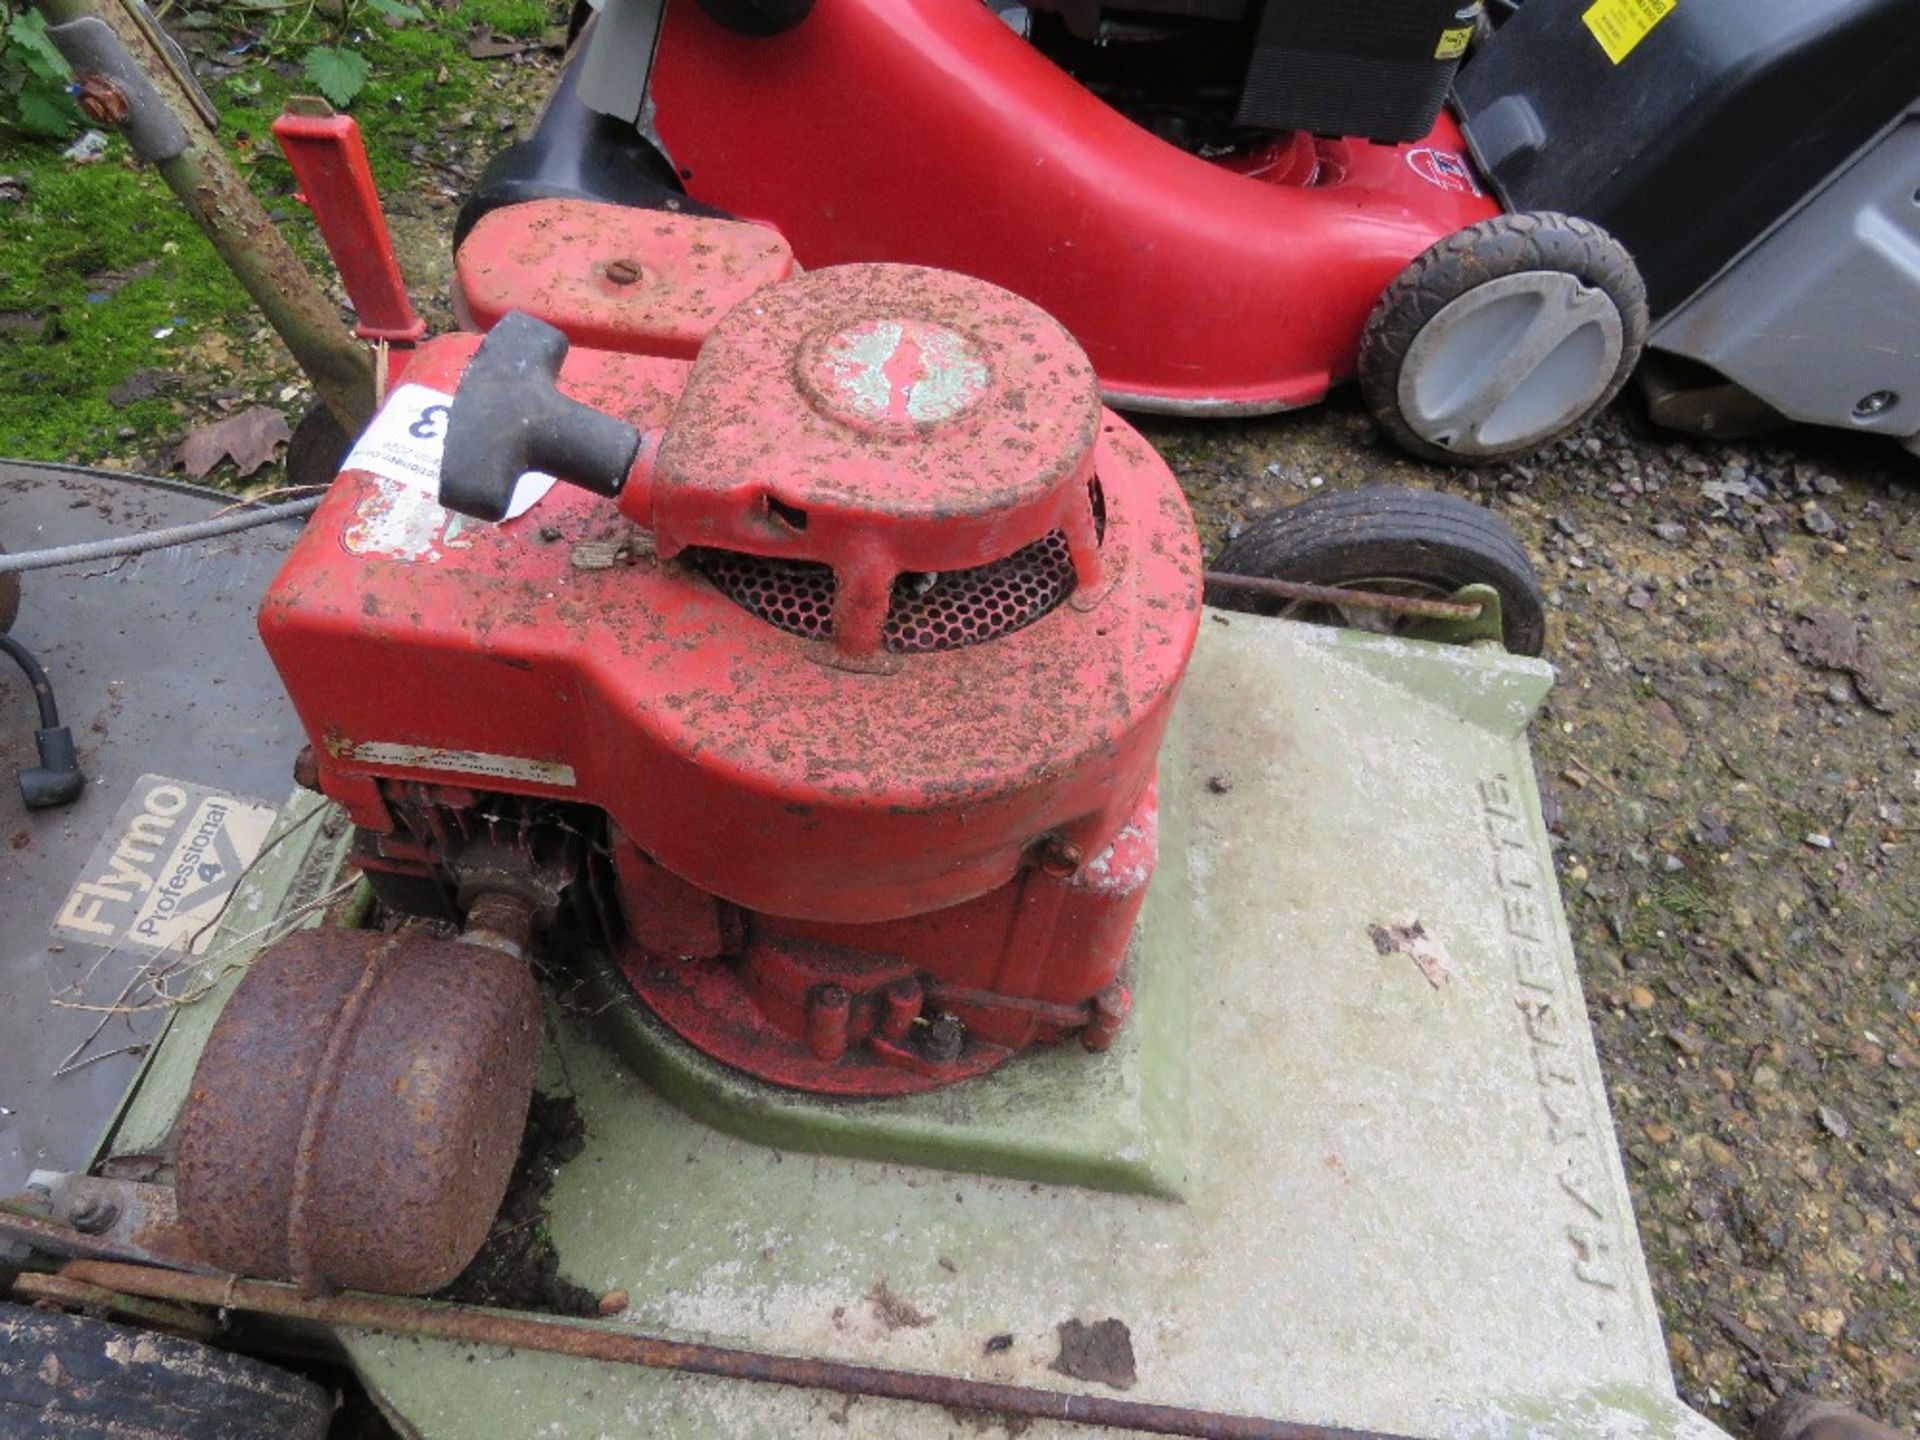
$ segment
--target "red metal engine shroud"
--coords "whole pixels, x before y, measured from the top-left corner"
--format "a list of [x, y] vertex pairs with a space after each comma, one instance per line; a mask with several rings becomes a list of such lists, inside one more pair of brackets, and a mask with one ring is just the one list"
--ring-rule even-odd
[[[979, 1073], [1026, 1044], [1076, 1034], [1098, 1048], [1126, 1014], [1120, 968], [1155, 855], [1155, 760], [1199, 620], [1197, 536], [1178, 484], [1149, 446], [1098, 404], [1090, 365], [1062, 329], [1029, 304], [982, 282], [897, 267], [845, 267], [775, 284], [734, 307], [695, 362], [574, 348], [559, 387], [651, 436], [620, 505], [562, 484], [522, 517], [494, 526], [448, 513], [423, 488], [360, 469], [342, 473], [262, 605], [260, 628], [314, 746], [320, 786], [364, 829], [369, 866], [428, 875], [458, 858], [410, 819], [423, 809], [483, 816], [505, 796], [574, 802], [605, 814], [629, 980], [666, 1023], [704, 1050], [774, 1082], [837, 1093], [900, 1093]], [[406, 382], [452, 393], [479, 341], [454, 335], [419, 347]]]

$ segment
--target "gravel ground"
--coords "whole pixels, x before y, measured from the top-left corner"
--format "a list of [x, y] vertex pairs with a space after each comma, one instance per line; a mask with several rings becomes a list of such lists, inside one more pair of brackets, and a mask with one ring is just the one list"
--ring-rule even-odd
[[1913, 659], [1920, 608], [1920, 461], [1893, 448], [1802, 430], [1735, 444], [1694, 442], [1648, 431], [1628, 399], [1584, 433], [1520, 464], [1456, 473], [1406, 460], [1388, 446], [1350, 397], [1324, 408], [1253, 423], [1145, 423], [1186, 484], [1212, 549], [1249, 520], [1329, 487], [1398, 482], [1472, 495], [1504, 515], [1532, 551], [1551, 601], [1548, 652], [1560, 679], [1532, 735], [1562, 883], [1641, 1228], [1682, 1396], [1727, 1429], [1743, 1434], [1775, 1395], [1791, 1387], [1847, 1401], [1911, 1433], [1920, 1432], [1920, 1137], [1920, 860], [1909, 840], [1908, 807], [1920, 812], [1920, 738]]

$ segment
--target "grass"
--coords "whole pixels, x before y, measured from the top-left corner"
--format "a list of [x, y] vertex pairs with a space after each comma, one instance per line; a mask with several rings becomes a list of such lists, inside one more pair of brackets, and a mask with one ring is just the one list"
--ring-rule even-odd
[[[63, 159], [59, 145], [0, 137], [0, 171], [25, 181], [25, 199], [0, 206], [0, 454], [36, 459], [94, 461], [113, 455], [153, 461], [216, 392], [233, 401], [277, 401], [292, 377], [289, 359], [166, 186], [114, 136], [104, 160], [81, 166]], [[361, 124], [376, 178], [389, 193], [407, 185], [417, 164], [408, 152], [417, 140], [432, 144], [455, 114], [483, 98], [490, 64], [467, 56], [467, 28], [485, 22], [498, 34], [537, 37], [556, 17], [540, 0], [466, 0], [458, 8], [397, 29], [377, 24], [355, 38], [372, 63], [372, 78], [351, 111]], [[296, 73], [301, 46], [280, 44], [222, 60], [243, 67], [211, 88], [228, 152], [318, 274], [330, 273], [267, 128], [287, 96], [309, 88], [275, 69], [274, 60]], [[183, 378], [178, 388], [116, 408], [108, 397], [115, 387], [146, 368], [168, 370]]]

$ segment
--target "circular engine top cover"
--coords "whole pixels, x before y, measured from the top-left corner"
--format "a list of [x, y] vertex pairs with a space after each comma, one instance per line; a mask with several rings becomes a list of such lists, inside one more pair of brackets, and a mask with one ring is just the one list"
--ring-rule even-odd
[[871, 264], [833, 267], [765, 289], [730, 312], [704, 344], [655, 461], [650, 505], [658, 552], [667, 558], [691, 547], [826, 564], [838, 578], [834, 635], [841, 649], [872, 651], [896, 577], [975, 569], [1061, 532], [1083, 585], [1098, 580], [1098, 540], [1090, 490], [1101, 410], [1093, 367], [1065, 329], [1029, 302], [979, 279], [919, 267]]

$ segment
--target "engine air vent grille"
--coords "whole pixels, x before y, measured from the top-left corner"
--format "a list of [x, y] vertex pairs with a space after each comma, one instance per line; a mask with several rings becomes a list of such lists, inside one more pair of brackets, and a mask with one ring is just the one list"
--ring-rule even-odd
[[[897, 653], [920, 653], [961, 648], [1010, 634], [1048, 614], [1071, 594], [1076, 580], [1065, 533], [1056, 531], [1000, 559], [978, 567], [929, 575], [902, 575], [896, 582], [884, 633], [885, 649]], [[764, 558], [733, 551], [702, 551], [695, 562], [719, 590], [747, 610], [787, 632], [809, 638], [830, 638], [837, 577], [822, 563]]]

